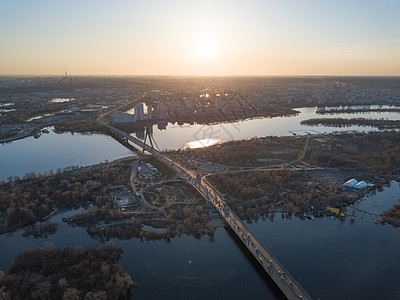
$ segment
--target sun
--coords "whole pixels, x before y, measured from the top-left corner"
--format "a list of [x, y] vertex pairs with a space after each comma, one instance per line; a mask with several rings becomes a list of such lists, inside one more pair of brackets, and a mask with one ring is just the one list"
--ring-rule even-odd
[[214, 43], [212, 39], [208, 37], [204, 37], [198, 41], [197, 46], [197, 53], [200, 57], [205, 58], [215, 58], [216, 55]]

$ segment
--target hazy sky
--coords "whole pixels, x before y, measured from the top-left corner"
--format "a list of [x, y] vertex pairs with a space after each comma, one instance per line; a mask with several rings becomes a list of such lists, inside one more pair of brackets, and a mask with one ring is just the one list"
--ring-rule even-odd
[[212, 0], [142, 0], [138, 1], [100, 0], [33, 0], [0, 0], [0, 74], [63, 74], [65, 65], [69, 74], [150, 75], [351, 75], [400, 75], [400, 0]]

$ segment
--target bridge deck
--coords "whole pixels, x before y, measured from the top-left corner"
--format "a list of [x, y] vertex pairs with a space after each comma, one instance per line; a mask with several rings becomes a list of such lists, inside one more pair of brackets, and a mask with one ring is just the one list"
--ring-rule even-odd
[[203, 178], [198, 176], [198, 174], [139, 140], [123, 131], [105, 123], [100, 118], [99, 123], [105, 126], [111, 131], [129, 140], [150, 153], [158, 159], [177, 171], [184, 174], [187, 178], [189, 183], [199, 191], [205, 198], [209, 200], [243, 243], [264, 269], [268, 275], [272, 278], [288, 299], [312, 299], [302, 287], [294, 278], [272, 254], [269, 250], [264, 247], [247, 228], [242, 221], [224, 201], [223, 196], [210, 184]]

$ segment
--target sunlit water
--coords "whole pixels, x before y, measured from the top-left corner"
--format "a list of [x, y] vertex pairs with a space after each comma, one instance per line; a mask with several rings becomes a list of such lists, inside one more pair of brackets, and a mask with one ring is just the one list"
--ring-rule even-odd
[[308, 133], [313, 134], [320, 132], [329, 133], [337, 131], [347, 131], [351, 130], [364, 131], [375, 131], [379, 129], [371, 127], [354, 126], [337, 128], [333, 127], [315, 126], [310, 126], [300, 125], [300, 121], [312, 118], [332, 118], [336, 117], [345, 118], [357, 118], [361, 117], [375, 119], [387, 118], [393, 120], [400, 120], [400, 113], [396, 112], [386, 112], [380, 113], [378, 112], [350, 114], [322, 115], [316, 113], [316, 108], [311, 107], [309, 108], [297, 108], [300, 114], [288, 117], [263, 118], [231, 123], [224, 123], [213, 125], [202, 125], [198, 124], [192, 125], [187, 124], [181, 125], [169, 123], [166, 130], [159, 130], [155, 124], [153, 127], [153, 135], [158, 145], [162, 149], [173, 149], [190, 147], [191, 143], [201, 140], [210, 140], [225, 141], [267, 136], [271, 135], [276, 136], [284, 136], [293, 135], [293, 133], [303, 135]]
[[[0, 144], [0, 180], [4, 180], [9, 176], [22, 176], [27, 172], [43, 172], [72, 165], [90, 165], [101, 161], [117, 159], [133, 153], [108, 136], [96, 134], [92, 135], [72, 134], [68, 133], [62, 134], [54, 134], [51, 129], [49, 134], [43, 134], [38, 140], [31, 137], [6, 144]], [[157, 145], [161, 149], [174, 149], [190, 147], [203, 147], [230, 140], [269, 136], [267, 135], [282, 136], [300, 134], [354, 130], [365, 131], [378, 130], [375, 128], [354, 126], [341, 128], [317, 126], [306, 126], [300, 125], [300, 121], [311, 118], [330, 118], [335, 117], [348, 118], [361, 117], [378, 119], [383, 118], [395, 120], [400, 120], [400, 113], [393, 112], [352, 114], [320, 115], [316, 113], [316, 108], [299, 108], [300, 114], [288, 117], [264, 118], [249, 120], [233, 123], [225, 123], [214, 125], [188, 125], [168, 124], [166, 131], [157, 129], [157, 125], [153, 125], [153, 135]]]
[[[358, 218], [347, 217], [344, 221], [330, 218], [320, 218], [316, 220], [284, 219], [278, 214], [271, 223], [270, 219], [247, 225], [255, 235], [285, 266], [315, 299], [399, 299], [400, 292], [400, 229], [374, 224], [378, 214], [396, 204], [400, 195], [400, 188], [396, 182], [390, 187], [385, 187], [383, 191], [356, 204], [355, 207], [372, 214], [357, 211]], [[223, 228], [218, 228], [213, 242], [207, 236], [198, 240], [190, 236], [176, 237], [168, 243], [164, 241], [143, 242], [137, 239], [125, 240], [114, 240], [125, 250], [120, 262], [140, 286], [132, 291], [137, 299], [242, 299], [270, 299], [276, 297], [273, 286], [252, 262], [234, 238]], [[37, 139], [30, 138], [0, 146], [0, 176], [21, 175], [28, 171], [42, 172], [70, 165], [88, 165], [133, 154], [114, 140], [104, 135], [56, 134], [52, 132]], [[220, 141], [270, 135], [292, 135], [292, 132], [306, 134], [312, 130], [327, 132], [349, 130], [369, 131], [374, 129], [366, 127], [334, 128], [299, 126], [301, 120], [317, 117], [338, 117], [347, 118], [358, 117], [400, 119], [398, 113], [385, 113], [317, 115], [314, 108], [301, 108], [301, 114], [294, 117], [250, 120], [238, 123], [209, 126], [197, 125], [168, 125], [167, 130], [159, 131], [154, 126], [154, 135], [161, 148], [181, 148], [188, 143], [211, 138]], [[103, 242], [91, 239], [83, 229], [66, 225], [60, 220], [71, 213], [61, 211], [50, 218], [60, 224], [58, 232], [47, 239], [23, 238], [22, 231], [0, 236], [0, 269], [7, 270], [18, 253], [27, 248], [40, 246], [47, 240], [59, 247], [96, 245]], [[204, 130], [213, 132], [212, 136], [205, 136]]]

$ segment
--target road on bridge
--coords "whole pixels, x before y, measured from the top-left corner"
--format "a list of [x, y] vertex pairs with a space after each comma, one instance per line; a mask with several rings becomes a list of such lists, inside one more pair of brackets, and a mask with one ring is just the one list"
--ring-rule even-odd
[[272, 254], [268, 249], [264, 247], [246, 227], [242, 221], [225, 202], [223, 197], [206, 179], [187, 167], [167, 156], [127, 133], [104, 122], [103, 115], [98, 118], [98, 123], [108, 128], [111, 132], [129, 140], [145, 150], [161, 161], [186, 177], [188, 182], [202, 194], [206, 199], [210, 201], [231, 228], [251, 253], [264, 269], [269, 276], [271, 277], [288, 299], [312, 299], [311, 297], [294, 278]]

